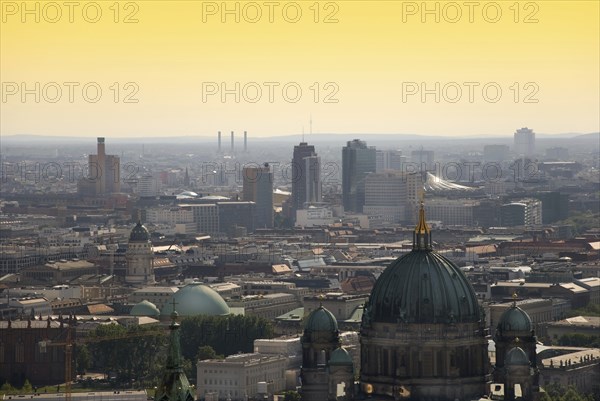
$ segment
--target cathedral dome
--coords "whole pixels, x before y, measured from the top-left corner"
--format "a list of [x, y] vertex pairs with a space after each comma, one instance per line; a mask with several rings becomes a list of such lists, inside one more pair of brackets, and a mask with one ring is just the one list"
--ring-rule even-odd
[[349, 365], [353, 366], [353, 359], [345, 348], [339, 347], [331, 353], [330, 359], [329, 361], [329, 365]]
[[132, 308], [129, 315], [136, 316], [142, 316], [159, 317], [160, 313], [159, 309], [152, 303], [146, 300], [143, 300]]
[[304, 329], [308, 332], [328, 332], [332, 333], [338, 331], [337, 321], [334, 315], [328, 310], [321, 305], [317, 309], [310, 313], [304, 325]]
[[428, 250], [414, 250], [394, 261], [381, 275], [374, 286], [368, 302], [368, 313], [372, 321], [380, 322], [429, 323], [477, 322], [480, 318], [480, 309], [475, 293], [467, 279], [456, 265], [438, 253]]
[[145, 242], [149, 241], [150, 237], [148, 230], [142, 225], [140, 221], [136, 224], [136, 225], [132, 230], [129, 237], [129, 241], [132, 242]]
[[523, 310], [514, 304], [502, 314], [497, 327], [498, 331], [502, 333], [513, 333], [516, 335], [525, 335], [529, 336], [532, 330], [532, 323], [528, 314]]
[[529, 366], [530, 364], [529, 359], [523, 349], [519, 347], [515, 347], [508, 351], [505, 361], [505, 365], [510, 366]]
[[175, 308], [180, 316], [215, 315], [230, 315], [230, 309], [222, 297], [213, 289], [205, 285], [198, 283], [193, 283], [185, 286], [172, 295], [170, 300], [166, 303], [161, 312], [161, 316], [170, 316], [173, 311], [173, 301], [175, 304]]
[[414, 231], [413, 251], [399, 258], [386, 268], [376, 282], [366, 306], [362, 322], [413, 323], [440, 323], [477, 322], [481, 320], [481, 312], [475, 292], [467, 279], [462, 272], [454, 263], [432, 250], [430, 230], [426, 223], [423, 205], [420, 210], [419, 221]]

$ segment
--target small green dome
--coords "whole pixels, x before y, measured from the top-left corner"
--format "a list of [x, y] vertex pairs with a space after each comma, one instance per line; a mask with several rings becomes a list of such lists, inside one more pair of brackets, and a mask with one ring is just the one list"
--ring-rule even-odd
[[353, 360], [351, 356], [345, 348], [339, 347], [332, 352], [329, 361], [329, 365], [353, 365]]
[[215, 315], [229, 315], [230, 311], [229, 307], [221, 296], [215, 290], [201, 283], [192, 283], [185, 286], [172, 295], [170, 300], [166, 303], [161, 312], [161, 316], [171, 316], [173, 309], [173, 299], [175, 302], [175, 309], [180, 316]]
[[529, 366], [530, 364], [529, 359], [523, 349], [519, 347], [515, 347], [508, 351], [505, 360], [505, 365], [510, 366], [508, 365], [515, 366]]
[[532, 323], [528, 314], [523, 310], [514, 304], [502, 314], [497, 327], [498, 331], [502, 333], [507, 333], [524, 334], [529, 336], [532, 330]]
[[328, 310], [321, 305], [317, 309], [310, 313], [304, 325], [305, 331], [312, 332], [329, 332], [333, 333], [338, 331], [337, 321], [334, 315]]
[[136, 225], [132, 230], [129, 237], [129, 241], [132, 242], [145, 242], [149, 241], [150, 237], [148, 230], [142, 225], [140, 221], [136, 224]]
[[129, 315], [136, 316], [142, 316], [159, 317], [160, 313], [159, 309], [152, 303], [146, 300], [143, 300], [132, 308]]

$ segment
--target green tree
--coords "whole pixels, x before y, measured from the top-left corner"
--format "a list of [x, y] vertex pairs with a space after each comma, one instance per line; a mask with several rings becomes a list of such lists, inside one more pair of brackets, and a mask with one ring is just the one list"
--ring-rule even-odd
[[85, 374], [86, 370], [91, 366], [92, 361], [92, 357], [90, 353], [89, 348], [85, 345], [78, 345], [75, 350], [76, 358], [75, 356], [76, 368], [77, 373], [81, 375]]
[[260, 338], [272, 338], [274, 334], [273, 326], [268, 320], [254, 316], [211, 316], [202, 315], [183, 319], [181, 326], [181, 345], [182, 353], [185, 358], [192, 359], [196, 357], [200, 347], [207, 345], [213, 348], [216, 353], [226, 356], [241, 352], [253, 352], [254, 340]]
[[561, 401], [586, 401], [586, 399], [572, 387], [570, 387], [561, 398]]
[[590, 347], [594, 348], [600, 346], [600, 336], [595, 336], [578, 333], [572, 333], [570, 334], [566, 334], [560, 337], [558, 341], [558, 345], [567, 346], [586, 347]]
[[32, 393], [33, 389], [31, 384], [29, 380], [27, 379], [26, 379], [21, 389], [21, 392], [24, 393]]
[[284, 397], [284, 401], [301, 401], [301, 397], [299, 393], [296, 391], [287, 391], [283, 393]]
[[154, 327], [148, 328], [140, 326], [132, 326], [128, 328], [118, 325], [101, 325], [89, 335], [91, 341], [89, 347], [92, 358], [92, 365], [106, 373], [115, 373], [120, 382], [130, 382], [134, 380], [138, 383], [156, 382], [156, 378], [164, 365], [167, 340], [166, 334]]
[[196, 356], [196, 360], [199, 361], [210, 359], [214, 359], [218, 357], [214, 349], [209, 345], [199, 346], [198, 351]]
[[14, 392], [15, 390], [11, 384], [7, 381], [0, 387], [0, 392], [3, 394], [10, 394]]

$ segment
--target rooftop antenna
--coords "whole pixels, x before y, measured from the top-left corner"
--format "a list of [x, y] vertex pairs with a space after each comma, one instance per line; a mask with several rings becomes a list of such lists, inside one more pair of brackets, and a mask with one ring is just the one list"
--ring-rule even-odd
[[304, 126], [302, 126], [302, 142], [305, 142], [305, 135]]
[[312, 115], [310, 115], [310, 128], [309, 133], [312, 137]]

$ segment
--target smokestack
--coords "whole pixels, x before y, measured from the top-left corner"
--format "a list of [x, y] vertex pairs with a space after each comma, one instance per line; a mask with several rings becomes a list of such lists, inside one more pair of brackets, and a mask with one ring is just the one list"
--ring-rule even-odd
[[90, 172], [96, 172], [92, 173], [95, 177], [96, 195], [103, 195], [106, 191], [106, 181], [107, 177], [106, 170], [105, 137], [97, 137], [97, 148], [96, 165], [92, 170], [92, 165], [90, 165]]
[[104, 156], [105, 154], [105, 138], [103, 137], [98, 137], [97, 140], [97, 155], [100, 156]]
[[221, 152], [221, 131], [218, 131], [218, 152]]
[[248, 151], [247, 150], [247, 131], [244, 131], [244, 152]]
[[231, 151], [233, 154], [234, 150], [234, 131], [231, 131]]

